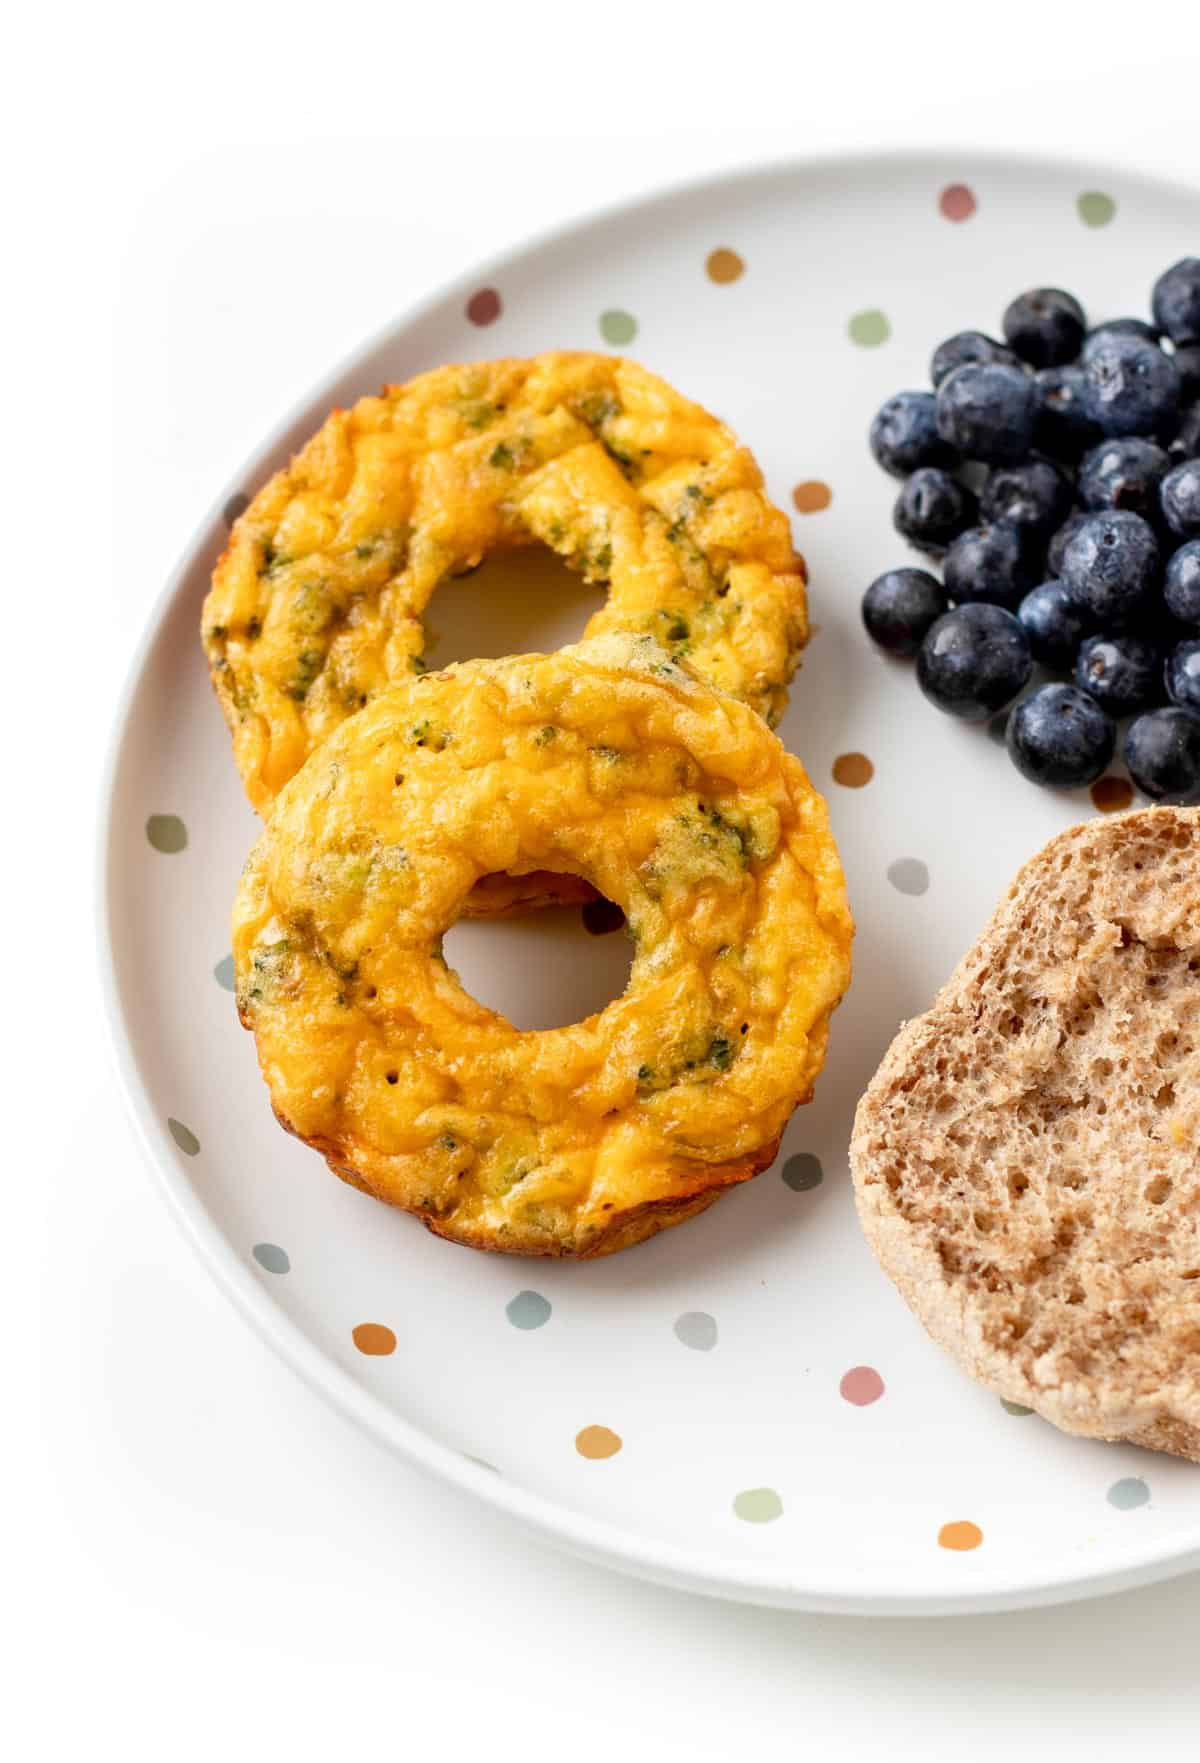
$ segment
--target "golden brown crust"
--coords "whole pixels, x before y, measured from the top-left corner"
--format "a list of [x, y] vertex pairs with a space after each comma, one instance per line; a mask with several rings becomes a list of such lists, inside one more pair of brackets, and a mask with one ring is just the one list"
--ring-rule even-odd
[[[391, 689], [338, 732], [285, 789], [246, 868], [234, 917], [238, 1009], [255, 1038], [278, 1118], [356, 1186], [423, 1218], [438, 1235], [499, 1252], [588, 1258], [627, 1246], [689, 1217], [772, 1160], [791, 1109], [808, 1098], [825, 1054], [829, 1017], [848, 981], [852, 923], [824, 806], [798, 765], [752, 710], [714, 692], [653, 644], [613, 636], [555, 654], [468, 664]], [[483, 875], [584, 874], [626, 913], [636, 952], [628, 990], [599, 1014], [565, 1028], [524, 1034], [468, 996], [436, 955], [441, 935]]]
[[216, 567], [201, 621], [205, 650], [248, 796], [262, 813], [312, 750], [386, 686], [419, 670], [425, 641], [421, 617], [440, 580], [476, 565], [490, 551], [542, 542], [609, 594], [586, 634], [628, 630], [652, 634], [716, 684], [776, 720], [807, 633], [803, 566], [793, 550], [788, 521], [769, 501], [753, 457], [724, 425], [635, 363], [600, 354], [552, 353], [534, 358], [445, 367], [333, 413], [291, 463], [262, 487], [236, 525]]

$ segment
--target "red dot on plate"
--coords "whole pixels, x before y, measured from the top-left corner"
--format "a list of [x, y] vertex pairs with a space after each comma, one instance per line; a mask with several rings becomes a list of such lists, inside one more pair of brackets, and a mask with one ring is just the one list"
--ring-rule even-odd
[[882, 1377], [874, 1368], [867, 1366], [857, 1366], [846, 1372], [840, 1382], [840, 1394], [848, 1402], [857, 1406], [866, 1406], [876, 1401], [883, 1395], [885, 1387]]
[[467, 302], [466, 314], [470, 322], [478, 326], [487, 326], [498, 318], [503, 307], [498, 291], [493, 288], [483, 288], [474, 293]]
[[944, 188], [939, 195], [938, 204], [939, 210], [943, 217], [953, 222], [961, 222], [967, 220], [975, 213], [977, 206], [975, 195], [968, 185], [960, 183], [952, 183]]

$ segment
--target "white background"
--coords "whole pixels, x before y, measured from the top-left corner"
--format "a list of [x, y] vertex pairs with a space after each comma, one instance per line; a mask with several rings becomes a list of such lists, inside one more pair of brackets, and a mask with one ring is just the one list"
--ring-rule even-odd
[[554, 1555], [391, 1458], [319, 1405], [254, 1339], [191, 1258], [142, 1170], [110, 1075], [92, 974], [91, 843], [99, 759], [119, 681], [152, 599], [206, 505], [281, 411], [361, 338], [471, 261], [593, 205], [720, 166], [841, 146], [965, 144], [1055, 149], [1200, 180], [1195, 7], [927, 6], [690, 5], [444, 3], [273, 7], [219, 4], [64, 7], [8, 27], [1, 124], [6, 140], [3, 593], [11, 639], [3, 672], [7, 1025], [3, 1314], [9, 1442], [3, 1457], [6, 1642], [0, 1737], [12, 1757], [301, 1757], [677, 1758], [1111, 1756], [1166, 1743], [1194, 1755], [1200, 1702], [1200, 1578], [1070, 1608], [1003, 1617], [888, 1623], [739, 1610], [639, 1585]]

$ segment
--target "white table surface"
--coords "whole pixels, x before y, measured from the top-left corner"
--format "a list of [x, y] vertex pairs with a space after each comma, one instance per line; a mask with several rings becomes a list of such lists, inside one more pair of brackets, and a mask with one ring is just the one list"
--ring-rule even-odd
[[143, 1170], [110, 1073], [92, 967], [91, 834], [99, 759], [119, 678], [158, 587], [209, 500], [283, 408], [362, 337], [471, 261], [589, 206], [712, 168], [838, 146], [960, 144], [1054, 149], [1198, 179], [1196, 24], [1181, 7], [915, 6], [894, 9], [676, 5], [367, 7], [348, 0], [321, 13], [218, 2], [185, 14], [164, 6], [69, 7], [25, 23], [6, 98], [10, 320], [6, 370], [6, 596], [18, 635], [6, 670], [8, 1026], [4, 1307], [10, 1444], [5, 1456], [4, 1603], [14, 1621], [0, 1722], [10, 1757], [338, 1756], [732, 1758], [1119, 1756], [1136, 1740], [1194, 1753], [1200, 1700], [1200, 1576], [1072, 1608], [976, 1619], [889, 1622], [792, 1616], [707, 1602], [628, 1581], [524, 1541], [505, 1522], [396, 1461], [321, 1405], [248, 1331], [191, 1256]]

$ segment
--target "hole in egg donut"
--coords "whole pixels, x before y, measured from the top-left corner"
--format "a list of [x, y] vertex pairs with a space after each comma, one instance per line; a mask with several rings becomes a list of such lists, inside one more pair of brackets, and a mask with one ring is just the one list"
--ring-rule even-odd
[[590, 617], [604, 604], [605, 587], [590, 583], [547, 546], [537, 544], [489, 554], [478, 567], [464, 574], [441, 581], [425, 615], [427, 642], [424, 658], [427, 668], [440, 668], [472, 658], [551, 652], [579, 640]]
[[528, 917], [460, 920], [448, 930], [442, 942], [446, 959], [465, 987], [480, 1002], [500, 1013], [519, 1030], [537, 1031], [566, 1026], [601, 1011], [625, 990], [631, 970], [633, 943], [625, 934], [599, 935], [586, 929], [579, 907], [547, 909]]

